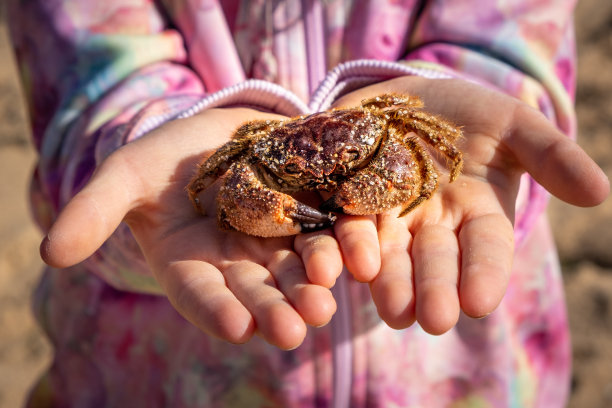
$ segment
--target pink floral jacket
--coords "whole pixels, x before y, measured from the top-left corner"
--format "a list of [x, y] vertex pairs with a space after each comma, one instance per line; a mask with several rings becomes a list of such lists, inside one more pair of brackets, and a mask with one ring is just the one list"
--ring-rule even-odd
[[[359, 87], [396, 76], [461, 77], [497, 88], [542, 110], [568, 137], [574, 137], [575, 119], [572, 106], [574, 82], [573, 1], [551, 0], [478, 1], [474, 0], [106, 0], [9, 0], [8, 19], [30, 112], [34, 141], [40, 157], [32, 185], [33, 213], [44, 231], [60, 210], [89, 177], [97, 164], [113, 150], [167, 121], [186, 117], [209, 107], [245, 103], [289, 116], [325, 109], [340, 95]], [[563, 406], [568, 392], [570, 360], [567, 322], [557, 257], [543, 211], [547, 198], [541, 187], [525, 176], [517, 204], [515, 264], [509, 288], [497, 312], [479, 321], [462, 316], [454, 330], [435, 338], [416, 326], [396, 332], [379, 320], [366, 287], [343, 275], [334, 289], [339, 309], [330, 325], [310, 331], [304, 344], [294, 351], [282, 352], [257, 339], [238, 347], [208, 337], [181, 318], [162, 295], [126, 226], [122, 226], [91, 259], [65, 271], [47, 269], [35, 294], [35, 313], [56, 350], [53, 364], [34, 389], [28, 403], [33, 406], [121, 407], [131, 406], [162, 407], [440, 407], [444, 406], [545, 407]]]

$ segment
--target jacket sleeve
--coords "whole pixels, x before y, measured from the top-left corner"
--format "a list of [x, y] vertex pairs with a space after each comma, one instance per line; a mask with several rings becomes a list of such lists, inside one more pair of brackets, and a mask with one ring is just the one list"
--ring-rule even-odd
[[[190, 116], [208, 108], [241, 104], [292, 116], [305, 112], [308, 107], [289, 91], [266, 81], [246, 81], [219, 3], [213, 0], [162, 0], [158, 2], [139, 0], [72, 1], [68, 0], [9, 0], [10, 29], [32, 122], [33, 136], [40, 157], [31, 187], [34, 215], [43, 230], [47, 230], [61, 209], [87, 181], [98, 164], [116, 149], [168, 121]], [[84, 262], [84, 266], [117, 289], [161, 295], [161, 289], [152, 275], [127, 225], [123, 223], [96, 253]]]
[[[361, 85], [403, 75], [417, 75], [431, 78], [458, 77], [498, 90], [523, 101], [543, 112], [557, 127], [571, 138], [575, 138], [576, 121], [573, 103], [575, 88], [575, 49], [573, 23], [574, 0], [522, 0], [500, 1], [458, 0], [414, 0], [371, 2], [356, 0], [351, 16], [352, 22], [346, 26], [346, 53], [349, 60], [356, 60], [354, 64], [341, 66], [334, 75], [344, 81], [337, 94]], [[526, 174], [523, 178], [516, 207], [515, 238], [519, 244], [548, 202], [548, 193]]]
[[[134, 125], [146, 117], [162, 117], [192, 102], [194, 94], [206, 93], [199, 76], [185, 66], [186, 54], [181, 36], [171, 28], [154, 2], [143, 0], [127, 1], [119, 0], [92, 1], [44, 0], [9, 0], [7, 19], [29, 112], [33, 138], [39, 157], [31, 189], [34, 215], [43, 230], [47, 230], [60, 210], [89, 178], [98, 163], [112, 151], [126, 142]], [[147, 270], [141, 255], [127, 228], [123, 225], [111, 240], [85, 264], [114, 286], [144, 292], [158, 292], [159, 288]]]
[[574, 0], [525, 0], [484, 2], [475, 0], [436, 0], [424, 2], [409, 40], [408, 52], [404, 59], [416, 65], [436, 64], [461, 76], [492, 86], [541, 110], [563, 131], [571, 137], [575, 137], [575, 117], [573, 105], [575, 90], [575, 50], [573, 20]]
[[[405, 63], [412, 66], [429, 66], [494, 88], [523, 101], [543, 112], [557, 127], [571, 138], [576, 139], [576, 120], [574, 107], [575, 87], [575, 45], [573, 19], [575, 0], [524, 0], [502, 1], [455, 0], [432, 0], [424, 2], [410, 37]], [[526, 173], [523, 177], [516, 205], [515, 238], [519, 246], [546, 206], [550, 195]]]

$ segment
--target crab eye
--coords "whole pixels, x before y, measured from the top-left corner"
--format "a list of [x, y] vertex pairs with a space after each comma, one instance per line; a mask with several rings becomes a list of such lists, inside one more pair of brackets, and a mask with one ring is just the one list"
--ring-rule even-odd
[[298, 174], [302, 172], [302, 169], [295, 163], [290, 163], [285, 166], [284, 171], [289, 174]]

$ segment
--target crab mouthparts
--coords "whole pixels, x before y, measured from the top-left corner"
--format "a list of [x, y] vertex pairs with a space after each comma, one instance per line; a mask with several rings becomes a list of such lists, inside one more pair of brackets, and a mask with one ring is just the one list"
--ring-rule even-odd
[[343, 207], [337, 203], [335, 197], [332, 196], [321, 204], [319, 208], [322, 212], [333, 213], [338, 213], [343, 214], [344, 212]]

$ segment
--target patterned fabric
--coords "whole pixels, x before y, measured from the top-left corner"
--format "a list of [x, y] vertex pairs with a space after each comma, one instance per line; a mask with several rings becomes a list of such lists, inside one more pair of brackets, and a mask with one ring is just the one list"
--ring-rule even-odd
[[[353, 85], [399, 75], [406, 66], [416, 73], [458, 76], [496, 88], [539, 108], [571, 138], [576, 132], [572, 105], [575, 75], [572, 17], [574, 1], [548, 0], [483, 1], [469, 0], [276, 0], [104, 0], [8, 0], [8, 19], [30, 112], [34, 141], [40, 157], [32, 185], [33, 214], [44, 231], [105, 156], [154, 126], [180, 116], [208, 97], [240, 86], [250, 77], [279, 85], [287, 93], [277, 98], [292, 106], [313, 106], [313, 97], [334, 99], [320, 83], [337, 83], [339, 72]], [[328, 326], [311, 330], [301, 348], [285, 353], [257, 339], [238, 347], [207, 337], [180, 317], [161, 294], [126, 226], [122, 226], [95, 256], [70, 270], [47, 270], [35, 294], [35, 313], [55, 348], [54, 364], [31, 393], [31, 406], [311, 407], [330, 406], [368, 407], [373, 406], [431, 407], [442, 406], [548, 407], [563, 406], [568, 393], [570, 361], [568, 331], [560, 274], [554, 246], [543, 211], [547, 199], [541, 188], [525, 176], [517, 206], [516, 235], [518, 242], [510, 285], [500, 308], [486, 319], [474, 320], [462, 316], [458, 325], [444, 336], [429, 336], [417, 326], [396, 332], [380, 321], [366, 287], [343, 275], [335, 288], [340, 310]], [[341, 63], [366, 59], [359, 70], [333, 70]], [[377, 62], [391, 62], [389, 74], [383, 74]], [[249, 98], [262, 91], [252, 87]]]

